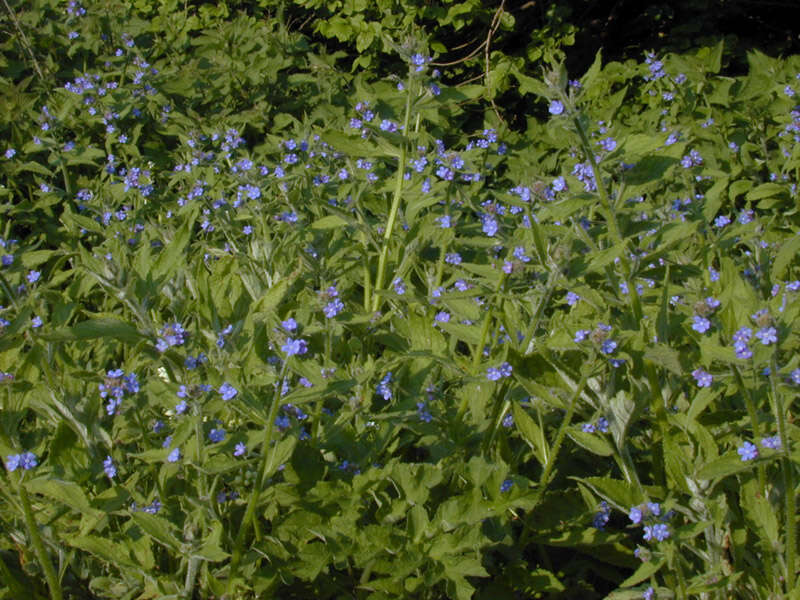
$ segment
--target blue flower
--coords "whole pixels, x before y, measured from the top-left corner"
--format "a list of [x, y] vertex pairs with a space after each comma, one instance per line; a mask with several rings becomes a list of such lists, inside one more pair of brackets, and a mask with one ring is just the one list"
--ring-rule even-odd
[[228, 383], [228, 382], [224, 382], [219, 388], [219, 392], [221, 396], [224, 401], [228, 401], [234, 398], [238, 394], [238, 390]]
[[700, 333], [705, 333], [711, 327], [711, 323], [708, 319], [704, 317], [699, 315], [694, 315], [693, 320], [692, 329]]
[[566, 295], [566, 301], [569, 306], [574, 306], [580, 300], [580, 296], [572, 291], [568, 291]]
[[117, 470], [110, 455], [109, 454], [103, 462], [103, 468], [105, 473], [109, 479], [113, 479], [117, 474]]
[[344, 308], [344, 304], [337, 298], [335, 298], [327, 304], [323, 309], [323, 312], [326, 318], [332, 318], [339, 314]]
[[644, 527], [644, 540], [648, 541], [652, 539], [659, 541], [663, 541], [671, 536], [667, 525], [662, 523], [656, 523], [658, 524], [649, 525]]
[[506, 362], [498, 367], [491, 367], [487, 369], [487, 379], [490, 381], [496, 381], [504, 377], [510, 377], [512, 373], [512, 366]]
[[558, 100], [552, 100], [549, 106], [549, 113], [555, 116], [562, 114], [564, 110], [564, 106], [562, 102]]
[[692, 375], [696, 380], [698, 387], [710, 387], [713, 381], [712, 375], [703, 370], [698, 368], [692, 372]]
[[576, 332], [573, 339], [574, 343], [579, 343], [585, 340], [591, 333], [591, 331], [587, 329], [581, 329]]
[[511, 479], [505, 479], [502, 483], [500, 487], [500, 493], [504, 493], [510, 490], [513, 485], [513, 480]]
[[307, 342], [302, 339], [287, 338], [287, 340], [281, 348], [282, 351], [286, 353], [287, 357], [295, 355], [301, 355], [306, 353], [308, 349]]
[[610, 507], [606, 501], [601, 501], [599, 506], [599, 510], [594, 516], [592, 526], [599, 530], [604, 530], [610, 518]]
[[640, 507], [636, 506], [636, 507], [631, 508], [628, 515], [630, 519], [633, 524], [637, 525], [642, 522], [643, 516], [643, 512]]
[[615, 351], [617, 347], [617, 343], [613, 340], [606, 340], [601, 343], [600, 351], [605, 354], [610, 354]]
[[777, 331], [775, 327], [766, 327], [761, 329], [755, 333], [755, 337], [761, 341], [764, 346], [769, 345], [778, 341], [777, 335]]
[[225, 438], [226, 433], [224, 429], [221, 428], [217, 429], [215, 428], [210, 431], [208, 435], [209, 439], [212, 443], [222, 442]]
[[498, 224], [495, 218], [491, 215], [485, 215], [482, 220], [482, 230], [487, 236], [492, 237], [496, 234], [499, 228]]
[[436, 314], [434, 319], [435, 323], [445, 323], [449, 322], [450, 318], [450, 314], [445, 311], [441, 311]]
[[244, 443], [240, 442], [236, 444], [235, 449], [233, 455], [237, 457], [244, 455], [246, 452], [246, 446]]
[[756, 459], [758, 456], [758, 450], [756, 446], [749, 441], [745, 441], [737, 450], [737, 452], [740, 456], [742, 461], [748, 461]]
[[388, 386], [392, 379], [392, 373], [388, 372], [386, 376], [382, 379], [378, 386], [377, 385], [376, 393], [384, 398], [384, 400], [388, 400], [392, 398], [392, 393], [391, 388]]
[[179, 448], [176, 448], [171, 451], [167, 457], [167, 461], [171, 463], [175, 463], [181, 459], [181, 452]]
[[781, 441], [779, 436], [775, 435], [776, 436], [766, 437], [762, 438], [761, 445], [765, 448], [773, 449], [777, 450], [781, 448]]
[[7, 457], [6, 466], [9, 471], [13, 471], [19, 468], [26, 470], [32, 469], [38, 465], [38, 458], [31, 452], [23, 452], [22, 454], [14, 455], [10, 455]]
[[27, 281], [32, 284], [33, 283], [37, 282], [40, 278], [41, 273], [39, 271], [31, 270], [27, 275]]

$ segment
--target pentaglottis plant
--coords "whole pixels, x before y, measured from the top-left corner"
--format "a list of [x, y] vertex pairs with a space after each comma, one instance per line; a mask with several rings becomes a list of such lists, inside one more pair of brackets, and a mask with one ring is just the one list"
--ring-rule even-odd
[[[2, 78], [0, 333], [1, 597], [194, 598], [594, 598], [796, 598], [797, 431], [792, 418], [800, 380], [797, 182], [800, 157], [799, 62], [752, 53], [748, 76], [721, 75], [722, 44], [685, 55], [644, 55], [641, 62], [596, 62], [580, 77], [553, 63], [544, 71], [519, 72], [520, 91], [549, 118], [529, 120], [526, 133], [511, 131], [482, 100], [482, 85], [447, 86], [422, 39], [395, 45], [403, 71], [388, 79], [338, 71], [336, 60], [281, 24], [223, 10], [45, 1], [6, 7]], [[464, 131], [465, 111], [486, 111], [482, 127]]]

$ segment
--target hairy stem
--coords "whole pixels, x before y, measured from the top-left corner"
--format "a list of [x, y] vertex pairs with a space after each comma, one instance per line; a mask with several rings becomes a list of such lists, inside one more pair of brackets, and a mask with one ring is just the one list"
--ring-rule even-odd
[[266, 427], [264, 433], [264, 440], [262, 446], [262, 456], [252, 493], [249, 501], [236, 538], [234, 544], [228, 577], [227, 592], [230, 596], [235, 584], [235, 580], [242, 557], [244, 545], [254, 521], [256, 509], [263, 486], [266, 472], [271, 465], [274, 453], [270, 448], [272, 443], [274, 424], [280, 404], [280, 397], [281, 385], [287, 371], [288, 357], [282, 367], [276, 383]]
[[18, 494], [23, 510], [26, 526], [28, 530], [33, 548], [47, 581], [50, 592], [50, 596], [51, 600], [61, 600], [63, 599], [60, 583], [54, 568], [48, 556], [37, 525], [27, 491], [22, 482], [18, 480], [17, 485]]
[[[391, 238], [399, 210], [401, 200], [407, 154], [407, 144], [405, 138], [401, 146], [394, 192], [388, 220], [383, 237], [383, 244], [379, 260], [374, 292], [378, 292], [383, 289], [385, 278], [386, 264]], [[408, 130], [411, 108], [411, 87], [409, 84], [406, 99], [405, 113], [403, 125], [403, 135], [408, 137]], [[376, 311], [380, 308], [381, 300], [379, 295], [375, 294], [372, 299], [372, 312]]]

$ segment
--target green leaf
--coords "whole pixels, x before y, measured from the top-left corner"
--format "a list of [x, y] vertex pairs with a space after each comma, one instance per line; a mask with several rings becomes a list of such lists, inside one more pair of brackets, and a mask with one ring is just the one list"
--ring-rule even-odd
[[40, 494], [58, 502], [62, 503], [79, 512], [95, 517], [101, 514], [98, 510], [92, 507], [82, 488], [76, 482], [54, 479], [38, 478], [25, 482], [25, 487], [32, 493]]
[[642, 563], [632, 575], [619, 584], [619, 587], [631, 587], [647, 579], [652, 575], [659, 571], [666, 561], [663, 559], [658, 561], [653, 560]]
[[749, 201], [753, 201], [780, 195], [787, 195], [787, 189], [785, 185], [769, 182], [757, 186], [746, 194], [746, 199]]
[[195, 213], [192, 213], [179, 228], [171, 242], [159, 253], [152, 267], [151, 273], [154, 280], [171, 277], [178, 265], [185, 261], [184, 253], [191, 240], [195, 218]]
[[672, 348], [664, 344], [656, 344], [647, 347], [644, 353], [644, 359], [650, 361], [653, 365], [662, 367], [677, 375], [682, 376], [684, 371], [680, 364], [678, 352]]
[[142, 512], [134, 512], [131, 516], [134, 521], [150, 536], [157, 541], [168, 548], [176, 552], [180, 552], [182, 545], [173, 532], [174, 526], [168, 521], [158, 516]]
[[515, 425], [524, 439], [525, 439], [534, 451], [534, 454], [542, 465], [546, 464], [549, 453], [549, 449], [547, 442], [541, 429], [538, 425], [522, 406], [515, 400], [512, 404], [512, 411]]
[[217, 562], [222, 561], [228, 558], [229, 554], [223, 551], [221, 547], [222, 525], [219, 521], [215, 521], [212, 526], [211, 532], [207, 534], [201, 546], [193, 552], [193, 556], [197, 557], [203, 560], [211, 562]]
[[632, 168], [624, 172], [623, 176], [626, 183], [631, 186], [640, 186], [661, 179], [669, 168], [678, 163], [678, 159], [672, 157], [652, 155], [654, 156], [647, 156], [638, 161]]
[[708, 406], [718, 395], [720, 392], [712, 388], [702, 388], [691, 401], [687, 417], [690, 421], [694, 421]]
[[739, 456], [729, 456], [721, 457], [704, 465], [696, 471], [695, 478], [705, 480], [718, 480], [731, 475], [752, 470], [759, 461], [742, 461]]
[[800, 235], [795, 235], [783, 242], [772, 263], [772, 267], [770, 273], [773, 283], [781, 280], [785, 270], [789, 267], [792, 262], [797, 262], [800, 251]]
[[132, 324], [112, 318], [100, 317], [83, 321], [69, 328], [58, 329], [50, 333], [41, 334], [44, 339], [52, 341], [68, 341], [87, 340], [103, 338], [117, 339], [132, 344], [139, 342], [144, 337]]
[[576, 429], [570, 429], [568, 432], [569, 437], [579, 445], [590, 452], [599, 456], [607, 457], [613, 455], [614, 449], [608, 439], [601, 434], [584, 432]]
[[519, 92], [522, 94], [534, 94], [544, 98], [549, 98], [552, 94], [547, 85], [543, 82], [535, 78], [523, 74], [515, 67], [510, 73], [519, 81]]
[[337, 215], [328, 215], [315, 221], [311, 224], [311, 228], [320, 230], [340, 228], [350, 224], [343, 218]]
[[573, 477], [578, 481], [590, 487], [595, 493], [608, 501], [618, 509], [627, 513], [630, 507], [638, 505], [644, 501], [639, 490], [632, 484], [628, 482], [607, 477], [593, 477], [581, 478]]
[[94, 536], [80, 536], [78, 537], [66, 536], [62, 540], [72, 546], [90, 553], [105, 561], [110, 565], [118, 568], [123, 567], [139, 572], [141, 571], [140, 566], [130, 558], [130, 554], [126, 547], [120, 544], [115, 543], [106, 538], [102, 538]]

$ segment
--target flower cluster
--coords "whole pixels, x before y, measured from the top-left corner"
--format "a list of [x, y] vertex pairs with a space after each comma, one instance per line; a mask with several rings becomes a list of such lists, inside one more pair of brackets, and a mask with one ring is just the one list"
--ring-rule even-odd
[[604, 417], [599, 417], [595, 423], [584, 423], [580, 429], [585, 433], [594, 433], [598, 431], [602, 433], [607, 433], [609, 429], [609, 424], [608, 420]]
[[378, 385], [376, 389], [376, 393], [381, 396], [384, 400], [388, 400], [392, 398], [392, 391], [389, 385], [392, 380], [392, 373], [388, 372], [381, 381]]
[[156, 348], [161, 352], [165, 352], [169, 347], [181, 345], [185, 342], [185, 331], [180, 323], [175, 322], [163, 326], [159, 333], [159, 338], [157, 339]]
[[125, 394], [137, 394], [140, 388], [137, 376], [133, 372], [126, 376], [122, 369], [117, 369], [108, 371], [103, 383], [98, 385], [101, 398], [109, 398], [106, 409], [108, 415], [114, 415], [121, 404]]
[[487, 379], [490, 381], [496, 381], [502, 378], [506, 378], [511, 376], [512, 372], [512, 366], [508, 362], [504, 362], [504, 363], [497, 367], [491, 367], [487, 369]]
[[[663, 541], [669, 538], [671, 534], [668, 526], [661, 517], [662, 511], [660, 504], [652, 502], [647, 503], [632, 507], [629, 512], [628, 517], [634, 525], [639, 525], [645, 523], [643, 540], [647, 541]], [[663, 517], [668, 518], [669, 514]]]
[[607, 502], [605, 500], [600, 502], [599, 508], [598, 512], [594, 516], [592, 525], [597, 529], [603, 531], [608, 523], [610, 518], [611, 510]]
[[6, 463], [6, 467], [9, 472], [14, 471], [18, 468], [25, 470], [29, 470], [38, 466], [38, 460], [35, 454], [29, 451], [19, 454], [7, 456]]

